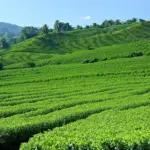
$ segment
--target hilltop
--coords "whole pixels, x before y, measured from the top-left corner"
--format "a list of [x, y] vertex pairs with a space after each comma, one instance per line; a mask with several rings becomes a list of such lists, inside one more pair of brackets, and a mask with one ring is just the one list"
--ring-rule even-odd
[[[150, 21], [145, 21], [147, 22], [119, 25], [115, 25], [101, 29], [102, 28], [93, 28], [78, 30], [56, 33], [50, 33], [47, 35], [40, 35], [26, 40], [20, 43], [11, 46], [8, 50], [4, 51], [1, 50], [0, 55], [0, 59], [2, 63], [7, 67], [4, 68], [18, 68], [23, 67], [25, 63], [30, 62], [34, 62], [38, 66], [49, 64], [73, 63], [82, 63], [87, 61], [92, 61], [92, 59], [100, 59], [98, 60], [112, 59], [120, 57], [130, 57], [131, 54], [135, 52], [141, 53], [141, 55], [149, 55], [149, 52], [145, 49], [149, 49], [150, 27]], [[143, 44], [145, 48], [143, 50]]]

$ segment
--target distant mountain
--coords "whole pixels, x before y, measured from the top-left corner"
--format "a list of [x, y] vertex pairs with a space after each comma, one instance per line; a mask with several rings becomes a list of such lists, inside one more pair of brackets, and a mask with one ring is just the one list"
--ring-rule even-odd
[[2, 22], [0, 22], [0, 35], [2, 35], [8, 33], [16, 35], [20, 35], [19, 34], [23, 27], [18, 26], [13, 24]]

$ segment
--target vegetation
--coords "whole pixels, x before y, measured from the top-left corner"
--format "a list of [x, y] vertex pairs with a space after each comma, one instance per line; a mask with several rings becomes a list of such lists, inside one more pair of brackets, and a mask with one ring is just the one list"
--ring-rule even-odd
[[[91, 26], [87, 26], [84, 28], [80, 26], [74, 28], [69, 24], [56, 21], [52, 31], [46, 24], [41, 28], [27, 27], [23, 29], [22, 33], [26, 39], [19, 43], [10, 46], [7, 50], [3, 49], [0, 50], [0, 131], [0, 150], [9, 150], [67, 150], [110, 150], [114, 149], [121, 150], [125, 150], [150, 149], [149, 141], [150, 137], [150, 122], [149, 118], [150, 112], [150, 103], [149, 99], [150, 95], [149, 77], [150, 73], [150, 22], [141, 19], [138, 23], [136, 17], [123, 23], [119, 20], [106, 20], [100, 25], [95, 23]], [[33, 35], [30, 33], [38, 33]]]
[[3, 65], [4, 64], [0, 63], [0, 70], [3, 70]]
[[[149, 28], [150, 22], [146, 22], [142, 23], [138, 23], [127, 25], [118, 25], [113, 27], [115, 29], [113, 33], [108, 33], [112, 27], [105, 28], [103, 30], [104, 33], [101, 33], [101, 29], [99, 30], [96, 28], [72, 31], [61, 33], [50, 33], [47, 35], [42, 34], [38, 36], [29, 39], [15, 45], [11, 46], [7, 52], [0, 56], [3, 61], [3, 63], [7, 68], [20, 68], [19, 64], [30, 61], [36, 62], [37, 66], [40, 66], [48, 63], [53, 64], [68, 63], [73, 62], [77, 63], [79, 62], [83, 63], [83, 61], [92, 59], [97, 58], [100, 60], [102, 60], [106, 58], [110, 59], [117, 58], [122, 56], [127, 57], [132, 53], [137, 51], [147, 55], [148, 51], [145, 50], [149, 48], [150, 26]], [[81, 60], [81, 58], [76, 58], [80, 55], [85, 58]], [[107, 50], [107, 56], [105, 53], [106, 48]], [[111, 46], [109, 47], [103, 47], [105, 46]], [[74, 53], [71, 56], [70, 53]], [[115, 55], [112, 57], [110, 56]]]
[[7, 49], [9, 46], [8, 41], [7, 43], [6, 38], [5, 40], [4, 38], [0, 40], [0, 49]]
[[32, 27], [26, 27], [22, 29], [21, 34], [21, 40], [25, 40], [31, 38], [35, 36], [37, 36], [39, 31], [38, 32], [38, 28]]
[[32, 68], [36, 66], [34, 62], [28, 62], [24, 64], [24, 66], [25, 68], [32, 67]]

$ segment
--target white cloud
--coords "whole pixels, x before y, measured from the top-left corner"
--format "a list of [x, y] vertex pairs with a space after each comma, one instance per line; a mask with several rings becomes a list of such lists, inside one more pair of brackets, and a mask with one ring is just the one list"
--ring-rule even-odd
[[80, 18], [80, 19], [87, 20], [89, 20], [93, 18], [90, 16], [83, 16], [81, 17]]

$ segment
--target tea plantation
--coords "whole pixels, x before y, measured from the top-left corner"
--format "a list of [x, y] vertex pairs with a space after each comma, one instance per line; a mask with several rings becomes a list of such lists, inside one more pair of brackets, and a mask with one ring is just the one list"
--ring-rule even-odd
[[[4, 64], [4, 69], [0, 71], [0, 150], [15, 150], [103, 150], [150, 150], [150, 69], [150, 22], [144, 23], [138, 23], [128, 26], [119, 26], [114, 33], [105, 33], [101, 35], [96, 31], [74, 32], [67, 32], [64, 38], [60, 38], [57, 34], [49, 34], [48, 37], [40, 36], [22, 42], [13, 46], [7, 51], [0, 51], [1, 62]], [[53, 42], [48, 49], [46, 41], [48, 41], [54, 35]], [[24, 66], [28, 62], [33, 62], [35, 66]], [[54, 54], [54, 42], [57, 47]], [[66, 41], [67, 37], [70, 41]], [[88, 49], [89, 45], [92, 49]], [[46, 38], [44, 42], [41, 41]]]

